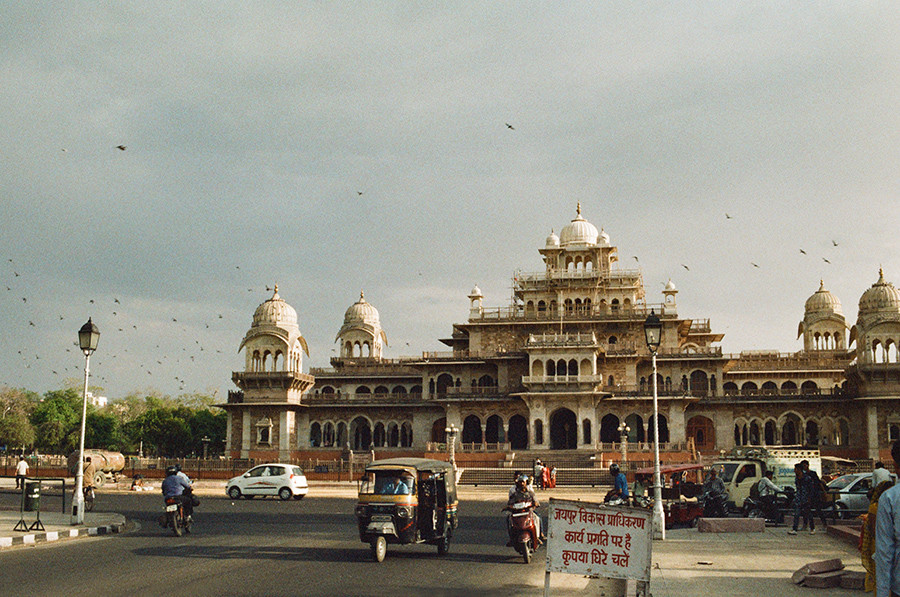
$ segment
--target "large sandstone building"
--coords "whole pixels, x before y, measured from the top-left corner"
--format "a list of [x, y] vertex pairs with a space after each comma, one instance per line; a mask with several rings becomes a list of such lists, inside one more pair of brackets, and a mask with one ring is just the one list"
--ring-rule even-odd
[[658, 355], [659, 437], [664, 451], [694, 450], [708, 454], [740, 445], [803, 445], [820, 447], [824, 453], [852, 458], [878, 458], [900, 434], [900, 292], [882, 276], [860, 297], [858, 321], [848, 330], [840, 301], [822, 285], [807, 299], [799, 331], [804, 347], [794, 354], [749, 350], [736, 355], [724, 354], [708, 319], [682, 318], [677, 309], [678, 290], [670, 280], [659, 297], [647, 297], [640, 269], [619, 268], [617, 249], [606, 235], [582, 217], [579, 204], [576, 215], [557, 235], [551, 232], [539, 251], [543, 263], [540, 272], [515, 274], [511, 305], [486, 308], [477, 285], [469, 294], [469, 320], [453, 325], [446, 352], [427, 352], [416, 358], [391, 359], [383, 356], [388, 341], [377, 311], [362, 295], [347, 310], [336, 337], [341, 349], [329, 367], [302, 372], [303, 356], [309, 349], [298, 327], [296, 311], [276, 293], [257, 308], [251, 326], [241, 343], [246, 367], [231, 377], [240, 390], [229, 393], [228, 453], [235, 458], [325, 458], [339, 450], [422, 453], [444, 439], [447, 426], [460, 428], [460, 441], [467, 452], [510, 452], [562, 450], [588, 454], [612, 450], [626, 432], [631, 449], [647, 450], [653, 441], [651, 356], [644, 339], [644, 323], [652, 311], [664, 324]]

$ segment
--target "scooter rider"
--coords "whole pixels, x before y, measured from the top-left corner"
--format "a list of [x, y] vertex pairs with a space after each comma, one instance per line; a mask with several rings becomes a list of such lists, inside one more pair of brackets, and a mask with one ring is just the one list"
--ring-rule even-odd
[[170, 466], [166, 468], [166, 477], [162, 483], [162, 492], [165, 499], [176, 497], [181, 501], [184, 514], [186, 520], [190, 520], [192, 516], [193, 506], [193, 501], [190, 492], [185, 496], [185, 490], [191, 489], [191, 484], [184, 473], [178, 474], [180, 472], [176, 466]]
[[785, 492], [783, 488], [778, 486], [772, 481], [773, 477], [773, 470], [767, 470], [764, 475], [757, 484], [757, 489], [761, 502], [767, 510], [771, 510], [777, 494]]
[[[537, 500], [533, 491], [528, 488], [528, 479], [526, 475], [522, 474], [517, 477], [514, 487], [510, 492], [507, 507], [512, 507], [515, 503], [520, 502], [531, 501], [536, 509], [540, 505]], [[540, 544], [544, 538], [541, 519], [535, 510], [532, 511], [535, 527], [539, 535], [538, 544]]]

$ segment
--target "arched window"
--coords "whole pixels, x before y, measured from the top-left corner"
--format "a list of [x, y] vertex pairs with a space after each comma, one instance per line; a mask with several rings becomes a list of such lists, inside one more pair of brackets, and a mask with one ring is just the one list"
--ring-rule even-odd
[[544, 445], [543, 428], [543, 423], [541, 419], [536, 419], [534, 422], [534, 428], [535, 444], [540, 445]]
[[465, 444], [480, 444], [483, 442], [482, 433], [481, 422], [478, 416], [474, 415], [469, 415], [464, 419], [461, 437], [461, 442]]
[[409, 422], [403, 422], [400, 429], [400, 443], [401, 447], [411, 447], [413, 442], [413, 436], [412, 427]]
[[582, 444], [592, 444], [592, 436], [591, 421], [588, 419], [584, 419], [582, 423]]
[[322, 432], [321, 425], [317, 422], [313, 422], [310, 427], [309, 443], [310, 447], [318, 447], [322, 445]]

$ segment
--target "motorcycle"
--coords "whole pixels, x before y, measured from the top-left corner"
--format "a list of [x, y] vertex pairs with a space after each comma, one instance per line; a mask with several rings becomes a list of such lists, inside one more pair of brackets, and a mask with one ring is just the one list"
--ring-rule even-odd
[[785, 517], [785, 512], [789, 510], [793, 502], [794, 496], [794, 488], [787, 486], [784, 492], [779, 492], [771, 499], [767, 499], [751, 496], [747, 498], [744, 502], [742, 510], [745, 517], [752, 518], [764, 518], [767, 523], [771, 523], [776, 525], [784, 523]]
[[504, 507], [502, 511], [509, 511], [507, 523], [509, 536], [508, 546], [514, 547], [516, 551], [522, 555], [525, 564], [530, 563], [533, 551], [540, 545], [538, 528], [536, 529], [535, 520], [532, 514], [535, 507], [533, 501], [529, 500], [515, 503], [511, 506]]
[[727, 494], [723, 493], [712, 493], [706, 492], [699, 498], [703, 505], [703, 518], [723, 518], [727, 517], [726, 502], [727, 504]]
[[[160, 517], [160, 523], [163, 528], [167, 528], [171, 527], [174, 535], [179, 537], [184, 533], [190, 533], [192, 522], [191, 518], [185, 516], [181, 496], [175, 497], [165, 498], [165, 514]], [[184, 490], [183, 495], [193, 498], [190, 488]]]

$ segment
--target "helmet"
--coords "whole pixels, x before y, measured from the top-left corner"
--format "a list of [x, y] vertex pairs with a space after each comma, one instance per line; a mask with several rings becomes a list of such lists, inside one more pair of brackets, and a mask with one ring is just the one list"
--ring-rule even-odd
[[609, 468], [611, 475], [615, 475], [619, 473], [620, 469], [619, 465], [616, 463], [612, 463]]
[[166, 469], [166, 475], [168, 476], [175, 475], [179, 472], [177, 466], [173, 465], [172, 466], [168, 466]]
[[518, 476], [516, 480], [516, 484], [519, 485], [517, 484], [527, 485], [527, 483], [528, 479], [526, 475], [523, 474]]

